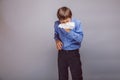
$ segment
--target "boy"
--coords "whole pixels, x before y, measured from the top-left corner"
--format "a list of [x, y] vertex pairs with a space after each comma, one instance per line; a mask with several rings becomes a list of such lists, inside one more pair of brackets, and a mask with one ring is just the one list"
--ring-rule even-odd
[[62, 7], [60, 8], [59, 8], [57, 12], [57, 16], [59, 20], [55, 22], [54, 27], [55, 32], [54, 37], [56, 44], [56, 46], [58, 50], [58, 68], [59, 76], [59, 80], [68, 80], [68, 67], [70, 67], [71, 74], [72, 76], [72, 80], [83, 80], [82, 73], [81, 63], [80, 59], [79, 48], [81, 47], [81, 43], [83, 38], [83, 33], [81, 28], [81, 24], [79, 20], [72, 19], [72, 14], [71, 10], [67, 7]]

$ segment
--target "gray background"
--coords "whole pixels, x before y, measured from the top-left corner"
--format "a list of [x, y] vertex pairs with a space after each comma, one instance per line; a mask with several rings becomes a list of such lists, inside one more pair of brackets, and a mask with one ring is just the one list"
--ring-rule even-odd
[[[81, 49], [80, 49], [82, 64], [84, 80], [120, 80], [120, 25], [120, 0], [0, 0], [0, 80], [57, 80], [58, 77], [57, 72], [57, 52], [54, 41], [53, 36], [54, 27], [53, 29], [54, 21], [57, 20], [56, 16], [56, 12], [58, 8], [62, 6], [66, 6], [70, 7], [73, 13], [73, 17], [81, 20], [83, 28], [84, 34], [84, 38]], [[71, 76], [70, 79], [71, 80]]]

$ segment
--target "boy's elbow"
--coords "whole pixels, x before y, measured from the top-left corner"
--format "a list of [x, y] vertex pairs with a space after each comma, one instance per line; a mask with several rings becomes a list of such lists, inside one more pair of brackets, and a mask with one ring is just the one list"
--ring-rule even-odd
[[77, 42], [82, 42], [83, 38], [83, 35], [81, 35], [77, 38], [76, 39]]

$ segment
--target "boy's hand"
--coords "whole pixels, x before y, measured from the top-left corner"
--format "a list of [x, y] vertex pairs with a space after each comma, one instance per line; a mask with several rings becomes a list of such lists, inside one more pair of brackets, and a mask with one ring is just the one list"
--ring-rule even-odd
[[62, 45], [63, 45], [61, 41], [60, 40], [56, 40], [56, 47], [59, 51], [60, 50], [62, 49]]

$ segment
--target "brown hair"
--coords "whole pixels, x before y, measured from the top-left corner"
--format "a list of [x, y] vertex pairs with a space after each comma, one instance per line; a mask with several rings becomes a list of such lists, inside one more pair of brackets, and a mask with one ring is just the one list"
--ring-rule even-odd
[[71, 18], [72, 17], [72, 13], [70, 9], [67, 7], [63, 7], [59, 8], [57, 12], [57, 16], [59, 20], [64, 20], [68, 18]]

